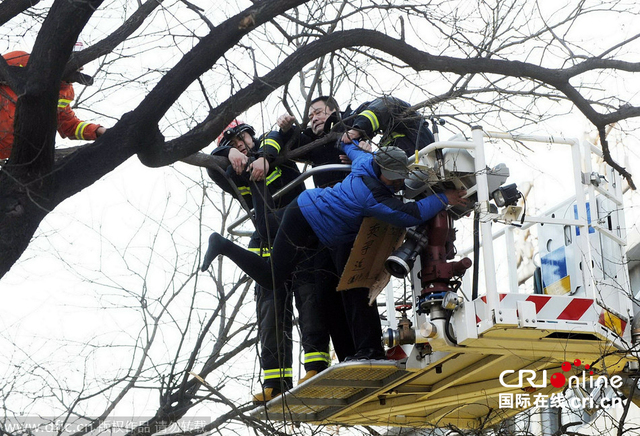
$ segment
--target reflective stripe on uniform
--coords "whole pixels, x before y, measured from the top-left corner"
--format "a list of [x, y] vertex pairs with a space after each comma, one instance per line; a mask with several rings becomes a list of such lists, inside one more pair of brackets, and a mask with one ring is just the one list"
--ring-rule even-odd
[[325, 362], [329, 364], [331, 360], [329, 353], [321, 352], [314, 352], [310, 353], [305, 353], [304, 358], [304, 363], [317, 362]]
[[293, 378], [293, 372], [292, 368], [278, 368], [276, 369], [264, 370], [263, 375], [265, 380], [275, 379], [282, 378]]
[[[278, 167], [265, 179], [268, 186], [270, 184], [274, 181], [279, 178], [282, 174], [282, 170]], [[237, 188], [241, 195], [251, 195], [251, 188], [247, 186], [237, 186]]]
[[276, 149], [278, 153], [280, 153], [281, 147], [279, 143], [275, 140], [270, 138], [267, 138], [261, 142], [261, 147], [270, 146]]
[[392, 132], [383, 142], [380, 146], [387, 146], [398, 138], [404, 137], [407, 135], [400, 133]]
[[251, 195], [251, 191], [250, 187], [246, 186], [237, 186], [237, 188], [241, 195]]
[[270, 257], [270, 250], [266, 248], [248, 248], [248, 252], [249, 251], [261, 256], [262, 257]]
[[83, 140], [85, 139], [84, 135], [84, 131], [89, 124], [88, 122], [81, 122], [76, 128], [75, 132], [75, 136], [77, 139], [81, 139]]
[[58, 108], [62, 109], [66, 108], [70, 104], [72, 100], [59, 98], [61, 99], [58, 100]]
[[372, 127], [372, 131], [374, 132], [378, 130], [380, 126], [379, 123], [378, 119], [374, 112], [373, 112], [369, 110], [365, 110], [365, 111], [359, 114], [360, 115], [366, 117], [369, 121]]
[[271, 184], [271, 183], [282, 175], [282, 171], [278, 166], [266, 179], [266, 183], [267, 185]]

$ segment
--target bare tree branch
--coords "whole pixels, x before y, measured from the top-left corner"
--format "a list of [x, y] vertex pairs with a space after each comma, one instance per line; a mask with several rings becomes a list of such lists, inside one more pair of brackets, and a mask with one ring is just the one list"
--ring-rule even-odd
[[0, 5], [0, 25], [4, 25], [8, 21], [15, 17], [17, 15], [34, 6], [40, 2], [40, 0], [10, 0], [8, 1], [3, 1]]

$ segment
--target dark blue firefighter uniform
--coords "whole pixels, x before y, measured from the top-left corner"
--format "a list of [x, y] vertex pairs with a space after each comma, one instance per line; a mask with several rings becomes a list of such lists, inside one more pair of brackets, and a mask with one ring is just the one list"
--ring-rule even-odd
[[362, 131], [366, 138], [372, 138], [378, 133], [382, 134], [379, 146], [396, 146], [404, 150], [407, 156], [412, 156], [416, 150], [420, 150], [429, 144], [433, 143], [435, 139], [428, 125], [428, 121], [418, 112], [409, 110], [411, 104], [391, 96], [384, 96], [362, 105], [356, 110], [357, 115], [353, 121], [352, 128]]
[[[328, 350], [328, 332], [321, 313], [317, 311], [316, 297], [313, 288], [313, 282], [309, 275], [308, 262], [303, 262], [293, 278], [274, 291], [259, 286], [255, 286], [258, 319], [259, 339], [262, 351], [260, 357], [265, 388], [276, 388], [283, 392], [292, 386], [292, 295], [295, 296], [299, 316], [302, 346], [305, 353], [305, 369], [319, 371], [327, 367], [330, 361]], [[207, 170], [210, 176], [222, 189], [237, 197], [238, 191], [249, 207], [258, 201], [273, 201], [266, 209], [268, 215], [283, 208], [305, 188], [302, 184], [274, 202], [270, 197], [301, 174], [294, 162], [287, 161], [275, 167], [271, 167], [263, 183], [249, 182], [248, 177], [236, 175], [231, 166], [227, 168], [226, 177], [214, 170]], [[267, 236], [275, 237], [277, 229], [277, 221], [266, 217], [264, 213], [255, 212], [256, 231], [252, 236], [249, 246], [250, 250], [264, 257], [269, 256]], [[271, 163], [280, 153], [282, 140], [277, 132], [271, 132], [260, 141], [260, 148], [252, 157], [265, 156]], [[217, 147], [211, 154], [227, 157], [231, 147]], [[266, 186], [268, 194], [261, 195]], [[229, 179], [233, 182], [237, 191], [231, 185]]]
[[[345, 313], [342, 309], [343, 304], [341, 295], [336, 290], [341, 275], [336, 272], [330, 249], [325, 248], [318, 251], [314, 256], [314, 276], [313, 280], [316, 289], [318, 309], [322, 314], [322, 318], [328, 327], [329, 333], [334, 349], [339, 361], [343, 361], [346, 357], [351, 356], [355, 353], [354, 344], [349, 331]], [[331, 131], [344, 131], [353, 120], [343, 122], [352, 112], [348, 107], [345, 112], [334, 112], [327, 118], [323, 130], [320, 134], [315, 134], [310, 127], [303, 130], [291, 143], [291, 150], [297, 149], [321, 138]], [[306, 163], [310, 163], [312, 167], [342, 163], [340, 157], [344, 152], [337, 142], [323, 144], [307, 151], [299, 160]], [[327, 171], [318, 173], [313, 176], [314, 185], [318, 188], [329, 187], [343, 180], [347, 175], [348, 171]], [[290, 141], [295, 130], [292, 129], [285, 133], [280, 131], [283, 144]], [[313, 360], [313, 355], [308, 357]]]

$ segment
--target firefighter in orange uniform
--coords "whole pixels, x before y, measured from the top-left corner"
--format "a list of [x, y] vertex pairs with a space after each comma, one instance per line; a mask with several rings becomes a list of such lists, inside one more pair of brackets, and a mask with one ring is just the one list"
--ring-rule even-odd
[[[70, 105], [75, 96], [73, 87], [70, 83], [62, 81], [60, 90], [57, 113], [58, 117], [58, 132], [64, 138], [83, 140], [94, 140], [107, 131], [101, 125], [82, 121], [77, 118]], [[14, 116], [17, 97], [14, 91], [8, 85], [0, 85], [0, 159], [6, 159], [10, 156], [13, 142]], [[23, 51], [13, 51], [2, 56], [10, 66], [26, 66], [30, 55]]]

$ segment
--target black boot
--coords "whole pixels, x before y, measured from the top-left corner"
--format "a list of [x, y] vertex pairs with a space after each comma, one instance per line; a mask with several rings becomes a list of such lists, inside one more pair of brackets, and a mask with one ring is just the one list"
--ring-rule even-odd
[[201, 268], [200, 268], [202, 272], [205, 272], [216, 257], [220, 254], [222, 250], [222, 246], [224, 239], [219, 233], [215, 232], [210, 235], [208, 248], [205, 254]]
[[382, 349], [378, 348], [366, 348], [357, 351], [353, 356], [346, 357], [344, 361], [374, 360], [386, 360], [386, 354]]
[[[206, 271], [215, 258], [219, 255], [227, 256], [232, 261], [259, 284], [268, 289], [272, 289], [273, 284], [270, 263], [263, 258], [225, 238], [215, 231], [209, 238], [209, 246], [204, 256], [201, 271]], [[278, 284], [280, 287], [285, 280], [282, 280]]]

